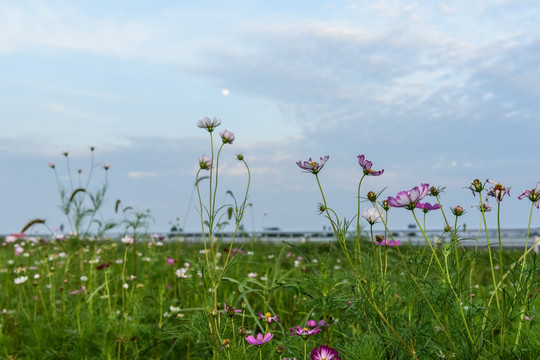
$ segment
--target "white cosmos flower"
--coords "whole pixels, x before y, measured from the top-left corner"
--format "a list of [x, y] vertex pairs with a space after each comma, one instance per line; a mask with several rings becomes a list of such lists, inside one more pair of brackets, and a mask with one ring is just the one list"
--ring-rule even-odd
[[362, 217], [366, 219], [367, 220], [369, 224], [373, 225], [374, 224], [382, 221], [382, 216], [379, 212], [375, 207], [373, 207], [366, 209], [362, 209]]

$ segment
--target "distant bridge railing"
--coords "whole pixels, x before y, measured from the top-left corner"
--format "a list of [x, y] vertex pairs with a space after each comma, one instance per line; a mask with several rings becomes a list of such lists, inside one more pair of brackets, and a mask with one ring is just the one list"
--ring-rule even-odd
[[[240, 242], [252, 241], [273, 242], [289, 241], [294, 242], [323, 242], [331, 240], [336, 237], [332, 231], [260, 231], [237, 234], [235, 241]], [[508, 248], [524, 248], [526, 244], [527, 233], [527, 229], [501, 229], [501, 242], [503, 247]], [[487, 246], [486, 235], [486, 231], [470, 230], [459, 231], [458, 238], [462, 245], [466, 247], [483, 247]], [[420, 230], [416, 229], [406, 229], [404, 230], [392, 230], [391, 232], [394, 239], [399, 240], [403, 243], [407, 243], [415, 245], [422, 245], [426, 242], [424, 236]], [[166, 238], [173, 241], [178, 240], [190, 242], [198, 242], [202, 241], [202, 233], [198, 232], [177, 232], [166, 234]], [[425, 232], [428, 239], [433, 243], [443, 243], [451, 240], [451, 233], [438, 230], [427, 230]], [[528, 246], [530, 247], [536, 245], [540, 251], [540, 228], [536, 228], [530, 230]], [[498, 231], [495, 229], [488, 229], [488, 235], [491, 247], [498, 247]], [[234, 234], [231, 232], [222, 232], [215, 235], [215, 237], [221, 239], [225, 242], [231, 241]], [[373, 231], [374, 236], [379, 235], [385, 236], [385, 231]], [[363, 235], [369, 237], [368, 233], [364, 232]]]

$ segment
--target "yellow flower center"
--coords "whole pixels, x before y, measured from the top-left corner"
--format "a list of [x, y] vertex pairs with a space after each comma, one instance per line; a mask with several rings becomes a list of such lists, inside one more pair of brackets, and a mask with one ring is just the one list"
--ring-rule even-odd
[[265, 315], [265, 316], [267, 319], [272, 317], [271, 313], [267, 312]]

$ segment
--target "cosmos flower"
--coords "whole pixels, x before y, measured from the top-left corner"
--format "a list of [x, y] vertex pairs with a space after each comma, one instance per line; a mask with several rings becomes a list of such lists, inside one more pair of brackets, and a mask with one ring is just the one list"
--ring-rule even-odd
[[187, 269], [185, 268], [179, 268], [181, 269], [177, 269], [175, 273], [178, 278], [187, 278]]
[[384, 169], [379, 171], [374, 171], [372, 168], [372, 162], [367, 160], [366, 160], [364, 155], [359, 155], [357, 156], [359, 165], [363, 168], [364, 175], [373, 176], [378, 176], [383, 174], [384, 173]]
[[311, 354], [311, 360], [340, 360], [342, 359], [338, 356], [338, 352], [334, 349], [330, 347], [321, 344], [320, 348], [315, 347], [312, 351]]
[[421, 184], [420, 187], [415, 187], [408, 191], [402, 191], [398, 193], [396, 197], [388, 197], [388, 204], [392, 207], [405, 207], [406, 209], [413, 210], [416, 206], [418, 202], [426, 196], [429, 190], [429, 184]]
[[506, 187], [499, 183], [497, 183], [488, 179], [486, 182], [489, 183], [493, 184], [494, 186], [489, 189], [487, 193], [487, 196], [491, 196], [496, 198], [496, 199], [499, 204], [502, 200], [505, 194], [509, 194], [507, 195], [510, 196], [510, 188]]
[[472, 205], [472, 207], [476, 207], [477, 208], [481, 211], [485, 212], [489, 212], [492, 210], [492, 206], [489, 203], [487, 199], [482, 203], [484, 204], [480, 205]]
[[127, 235], [125, 236], [121, 239], [122, 243], [127, 244], [125, 245], [129, 245], [133, 244], [134, 240], [135, 239], [131, 236]]
[[232, 132], [225, 129], [220, 132], [220, 137], [221, 137], [224, 144], [232, 144], [235, 139], [235, 135]]
[[18, 285], [22, 284], [28, 280], [28, 277], [26, 276], [21, 276], [19, 277], [14, 279], [14, 283]]
[[298, 335], [304, 337], [304, 338], [313, 335], [317, 334], [321, 332], [321, 329], [317, 327], [312, 329], [310, 329], [307, 327], [303, 328], [297, 325], [296, 329], [292, 328], [288, 330], [291, 331], [291, 336]]
[[212, 167], [212, 162], [211, 158], [203, 154], [202, 156], [198, 158], [200, 169], [205, 170], [210, 170]]
[[82, 286], [81, 289], [73, 291], [70, 292], [71, 295], [79, 294], [84, 292], [86, 288], [84, 287], [86, 286]]
[[380, 214], [376, 207], [372, 207], [367, 209], [362, 209], [362, 211], [361, 216], [367, 220], [370, 225], [374, 225], [376, 223], [381, 222], [384, 217], [384, 215]]
[[534, 189], [528, 190], [524, 190], [522, 194], [517, 198], [521, 200], [526, 197], [533, 202], [536, 207], [539, 208], [540, 204], [540, 181], [539, 181]]
[[432, 204], [425, 202], [427, 203], [418, 203], [417, 202], [416, 207], [422, 209], [424, 213], [426, 213], [432, 210], [436, 210], [441, 208], [439, 204]]
[[207, 117], [205, 117], [197, 122], [197, 126], [200, 128], [206, 129], [208, 132], [212, 132], [215, 128], [221, 124], [221, 120], [220, 120], [216, 118], [211, 119]]
[[323, 167], [330, 157], [327, 155], [328, 156], [320, 157], [320, 163], [318, 163], [314, 161], [310, 158], [302, 163], [302, 161], [298, 161], [296, 164], [302, 169], [312, 173], [317, 174]]
[[392, 247], [399, 246], [401, 245], [401, 241], [399, 240], [386, 239], [386, 237], [379, 235], [377, 235], [375, 239], [375, 244], [388, 247]]
[[249, 343], [256, 346], [260, 346], [269, 341], [273, 338], [273, 334], [269, 333], [267, 333], [263, 336], [260, 332], [255, 339], [254, 335], [250, 335], [244, 339]]
[[258, 313], [260, 320], [264, 321], [268, 321], [269, 324], [273, 322], [279, 322], [279, 318], [277, 317], [280, 315], [271, 316], [273, 315], [269, 312], [264, 313], [266, 314], [259, 313]]

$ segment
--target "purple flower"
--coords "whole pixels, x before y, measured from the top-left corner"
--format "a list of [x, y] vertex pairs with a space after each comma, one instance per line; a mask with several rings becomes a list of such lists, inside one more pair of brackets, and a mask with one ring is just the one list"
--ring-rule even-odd
[[407, 209], [412, 210], [416, 207], [418, 202], [426, 196], [429, 190], [429, 184], [421, 184], [420, 187], [415, 187], [408, 191], [403, 191], [399, 192], [395, 198], [391, 197], [388, 197], [388, 204], [392, 207], [404, 207]]
[[502, 200], [505, 194], [509, 194], [507, 195], [510, 196], [510, 188], [508, 188], [499, 183], [497, 183], [488, 179], [486, 182], [493, 184], [494, 186], [489, 189], [487, 193], [488, 197], [489, 196], [495, 197], [499, 204]]
[[441, 208], [439, 204], [432, 204], [425, 202], [427, 203], [418, 203], [417, 202], [416, 207], [422, 209], [426, 214], [428, 211], [440, 209]]
[[366, 160], [364, 155], [359, 155], [357, 156], [359, 165], [363, 168], [364, 175], [373, 176], [378, 176], [384, 173], [384, 169], [379, 171], [374, 171], [372, 168], [372, 162], [367, 160]]
[[304, 328], [297, 326], [296, 329], [290, 328], [289, 331], [291, 331], [291, 336], [298, 335], [299, 335], [305, 338], [305, 337], [313, 335], [321, 332], [321, 329], [317, 327], [313, 329], [310, 329], [306, 327]]
[[212, 167], [212, 159], [207, 156], [203, 154], [202, 156], [198, 158], [199, 166], [200, 164], [200, 169], [205, 170], [210, 170]]
[[273, 334], [269, 333], [265, 334], [263, 338], [263, 334], [259, 333], [256, 339], [253, 335], [249, 335], [249, 336], [245, 338], [249, 343], [256, 346], [260, 346], [269, 341], [273, 338]]
[[273, 322], [279, 322], [279, 318], [277, 317], [280, 315], [271, 316], [273, 315], [269, 312], [264, 313], [266, 314], [259, 313], [258, 313], [260, 320], [264, 321], [268, 321], [269, 324]]
[[311, 353], [311, 360], [340, 360], [342, 359], [338, 356], [338, 352], [334, 349], [324, 345], [321, 345], [320, 348], [314, 347]]
[[235, 134], [225, 129], [220, 132], [220, 135], [224, 144], [232, 144], [235, 139]]
[[307, 326], [310, 327], [317, 327], [317, 322], [315, 320], [311, 319], [307, 321]]
[[362, 209], [362, 211], [361, 216], [367, 220], [370, 225], [374, 225], [374, 224], [382, 221], [384, 217], [375, 207], [374, 207], [366, 209]]
[[522, 194], [517, 198], [521, 200], [525, 197], [526, 197], [533, 202], [536, 207], [539, 208], [540, 204], [540, 181], [539, 181], [534, 189], [528, 190], [524, 190]]
[[215, 127], [219, 126], [221, 124], [221, 120], [220, 120], [216, 118], [211, 119], [207, 117], [205, 117], [197, 122], [197, 126], [200, 128], [204, 128], [205, 129], [209, 132], [213, 131]]
[[399, 246], [401, 245], [401, 241], [399, 240], [386, 239], [384, 236], [378, 235], [377, 235], [375, 239], [375, 244], [388, 247], [392, 247]]
[[85, 289], [85, 286], [81, 286], [83, 287], [79, 290], [71, 291], [70, 294], [72, 295], [79, 294], [85, 291], [86, 287]]
[[322, 169], [326, 162], [329, 158], [328, 154], [327, 156], [321, 157], [320, 160], [320, 164], [314, 161], [310, 158], [302, 163], [302, 161], [298, 161], [296, 164], [302, 169], [312, 173], [316, 174]]

